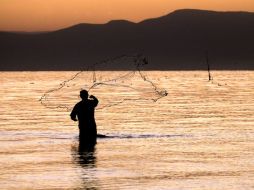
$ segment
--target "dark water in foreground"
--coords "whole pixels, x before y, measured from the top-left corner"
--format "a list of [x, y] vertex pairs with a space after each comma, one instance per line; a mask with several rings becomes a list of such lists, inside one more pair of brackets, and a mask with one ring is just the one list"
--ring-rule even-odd
[[[79, 148], [77, 126], [69, 118], [69, 111], [50, 109], [43, 107], [38, 100], [45, 91], [55, 86], [67, 78], [73, 75], [73, 72], [1, 72], [0, 106], [0, 139], [1, 143], [0, 158], [0, 179], [1, 189], [162, 189], [184, 189], [201, 190], [221, 189], [225, 190], [254, 189], [254, 82], [254, 72], [240, 71], [233, 71], [213, 72], [214, 84], [207, 82], [207, 72], [150, 72], [148, 76], [161, 87], [166, 89], [170, 95], [154, 103], [150, 101], [125, 102], [116, 106], [95, 111], [99, 134], [107, 134], [110, 138], [100, 138], [94, 150], [84, 151]], [[103, 100], [106, 89], [100, 89], [99, 100]], [[116, 96], [116, 92], [112, 92], [112, 97]]]

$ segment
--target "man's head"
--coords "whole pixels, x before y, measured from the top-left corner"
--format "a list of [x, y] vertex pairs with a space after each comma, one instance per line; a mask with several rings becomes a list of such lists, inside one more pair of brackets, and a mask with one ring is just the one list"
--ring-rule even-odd
[[88, 91], [86, 90], [81, 90], [80, 92], [80, 96], [82, 100], [84, 100], [88, 99]]

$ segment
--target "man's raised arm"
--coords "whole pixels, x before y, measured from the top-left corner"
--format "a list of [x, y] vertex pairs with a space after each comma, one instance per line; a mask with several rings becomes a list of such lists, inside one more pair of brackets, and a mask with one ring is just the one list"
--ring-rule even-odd
[[96, 107], [97, 106], [99, 101], [98, 100], [95, 96], [91, 95], [90, 96], [89, 98], [93, 100], [94, 107]]

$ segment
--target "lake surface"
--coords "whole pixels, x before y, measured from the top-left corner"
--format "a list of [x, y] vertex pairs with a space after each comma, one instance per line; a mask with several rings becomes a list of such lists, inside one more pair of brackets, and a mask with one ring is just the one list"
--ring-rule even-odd
[[[68, 111], [61, 109], [48, 108], [42, 105], [39, 100], [47, 90], [57, 87], [59, 83], [73, 76], [74, 72], [1, 72], [0, 106], [0, 179], [1, 189], [136, 189], [159, 189], [176, 190], [180, 189], [205, 190], [217, 189], [226, 190], [243, 190], [254, 189], [254, 71], [216, 71], [212, 73], [214, 80], [209, 83], [206, 71], [172, 72], [145, 72], [149, 78], [161, 88], [167, 90], [169, 95], [154, 102], [144, 96], [139, 100], [130, 100], [114, 106], [96, 110], [96, 119], [99, 133], [108, 135], [110, 138], [99, 139], [94, 150], [86, 151], [80, 151], [79, 147], [77, 123], [70, 120]], [[116, 99], [119, 95], [119, 91], [101, 87], [94, 92], [101, 102], [109, 98]], [[74, 102], [69, 102], [68, 94], [64, 93], [57, 101], [68, 103], [71, 107]], [[121, 89], [121, 96], [132, 96], [132, 91]], [[73, 91], [77, 99], [80, 91]], [[138, 85], [142, 89], [142, 82]]]

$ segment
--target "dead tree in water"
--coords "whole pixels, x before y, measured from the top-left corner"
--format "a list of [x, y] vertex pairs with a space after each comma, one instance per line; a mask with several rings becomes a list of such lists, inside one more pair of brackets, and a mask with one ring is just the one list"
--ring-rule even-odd
[[208, 77], [209, 81], [212, 81], [212, 77], [210, 72], [210, 68], [208, 54], [208, 50], [206, 53], [206, 60], [208, 72]]

